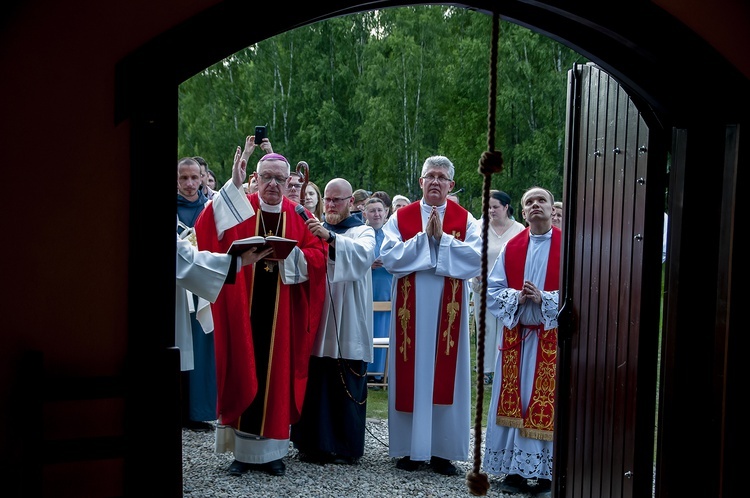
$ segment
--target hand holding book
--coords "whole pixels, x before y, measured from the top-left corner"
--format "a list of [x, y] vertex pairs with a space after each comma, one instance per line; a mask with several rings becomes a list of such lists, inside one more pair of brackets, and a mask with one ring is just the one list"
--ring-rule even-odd
[[293, 248], [297, 245], [298, 241], [281, 237], [273, 236], [264, 237], [260, 235], [234, 241], [231, 245], [227, 252], [228, 254], [239, 255], [251, 248], [256, 246], [256, 252], [260, 252], [271, 247], [272, 251], [265, 259], [274, 260], [284, 260], [289, 255]]

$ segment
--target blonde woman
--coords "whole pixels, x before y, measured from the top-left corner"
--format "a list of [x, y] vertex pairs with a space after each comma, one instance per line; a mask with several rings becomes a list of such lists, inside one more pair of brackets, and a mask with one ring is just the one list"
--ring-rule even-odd
[[563, 203], [559, 201], [556, 201], [553, 206], [552, 218], [551, 220], [553, 226], [557, 226], [558, 228], [562, 228], [563, 210]]

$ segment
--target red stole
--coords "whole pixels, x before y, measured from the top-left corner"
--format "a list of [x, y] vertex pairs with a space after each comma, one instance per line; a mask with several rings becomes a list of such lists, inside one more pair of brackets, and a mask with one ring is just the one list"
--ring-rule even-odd
[[[511, 329], [503, 327], [503, 343], [501, 347], [502, 363], [501, 382], [497, 413], [497, 425], [519, 428], [522, 436], [535, 439], [553, 441], [556, 368], [557, 338], [557, 328], [545, 330], [542, 324], [519, 324]], [[505, 268], [509, 288], [519, 289], [523, 287], [525, 263], [530, 237], [529, 227], [511, 239], [505, 247]], [[529, 333], [538, 333], [538, 342], [532, 394], [526, 414], [522, 414], [522, 407], [520, 391], [520, 368], [521, 344]], [[559, 275], [561, 251], [561, 230], [553, 226], [549, 257], [543, 290], [549, 291], [559, 289]], [[522, 329], [527, 329], [526, 335], [521, 335]]]
[[[460, 328], [463, 291], [463, 280], [445, 276], [444, 280], [437, 342], [433, 391], [433, 404], [452, 404], [453, 400], [457, 357], [457, 341]], [[397, 384], [395, 408], [399, 411], [412, 412], [414, 399], [415, 357], [415, 322], [416, 298], [415, 273], [398, 279], [396, 305], [398, 321], [395, 330], [396, 348], [396, 380]], [[398, 216], [399, 230], [404, 241], [413, 237], [423, 230], [422, 223], [421, 202], [416, 202], [400, 209]], [[448, 201], [443, 221], [443, 232], [451, 234], [459, 240], [464, 240], [468, 216], [468, 211], [457, 204]]]

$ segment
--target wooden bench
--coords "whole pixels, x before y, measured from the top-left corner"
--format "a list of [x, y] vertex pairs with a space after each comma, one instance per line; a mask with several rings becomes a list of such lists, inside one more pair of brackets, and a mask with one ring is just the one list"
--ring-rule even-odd
[[[385, 360], [383, 372], [368, 372], [368, 376], [382, 376], [382, 380], [378, 381], [368, 382], [368, 387], [380, 387], [387, 388], [388, 382], [388, 363], [389, 337], [385, 337], [381, 338], [373, 338], [373, 349], [385, 349]], [[391, 312], [391, 301], [373, 301], [373, 312]]]

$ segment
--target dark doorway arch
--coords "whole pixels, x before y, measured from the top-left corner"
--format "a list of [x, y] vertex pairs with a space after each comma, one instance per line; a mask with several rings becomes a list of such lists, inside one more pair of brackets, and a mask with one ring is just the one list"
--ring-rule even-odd
[[[694, 391], [709, 392], [704, 410], [712, 424], [701, 433], [708, 453], [716, 457], [716, 463], [706, 470], [699, 489], [707, 496], [722, 496], [722, 489], [731, 489], [731, 475], [741, 475], [726, 434], [739, 425], [728, 408], [738, 397], [727, 386], [722, 373], [735, 367], [726, 344], [736, 326], [727, 304], [731, 293], [732, 248], [735, 225], [733, 210], [741, 140], [738, 124], [747, 119], [747, 106], [733, 99], [747, 93], [747, 80], [699, 38], [649, 1], [617, 2], [605, 11], [595, 2], [509, 2], [471, 1], [461, 5], [488, 13], [498, 7], [503, 18], [553, 38], [595, 61], [653, 110], [674, 154], [670, 184], [670, 261], [667, 274], [666, 355], [663, 436], [662, 495], [696, 495], [696, 484], [680, 473], [694, 464], [688, 453], [681, 450], [677, 420], [694, 409]], [[158, 186], [175, 180], [164, 164], [174, 163], [177, 132], [177, 86], [188, 77], [244, 47], [294, 27], [348, 13], [404, 5], [400, 2], [339, 1], [293, 8], [285, 3], [267, 4], [261, 19], [256, 3], [227, 1], [207, 10], [158, 37], [124, 59], [117, 69], [116, 120], [131, 125], [131, 176], [135, 185], [141, 172], [147, 169]], [[150, 420], [142, 414], [164, 406], [160, 395], [174, 380], [166, 374], [154, 383], [152, 375], [170, 344], [174, 318], [167, 307], [154, 307], [160, 332], [138, 328], [138, 312], [131, 306], [128, 350], [131, 364], [128, 418], [131, 433], [126, 484], [129, 495], [145, 490], [169, 496], [181, 495], [179, 425], [154, 439]], [[130, 256], [132, 261], [171, 261], [174, 219], [169, 199], [151, 198], [147, 204], [134, 189], [130, 202]], [[132, 270], [129, 276], [129, 301], [165, 302], [172, 298], [173, 277], [155, 262]], [[691, 202], [716, 222], [701, 237], [719, 242], [710, 248], [683, 245], [682, 218], [691, 215]], [[685, 278], [680, 282], [680, 268], [700, 268], [707, 260], [718, 267], [718, 278], [707, 283], [710, 293], [698, 302]], [[677, 330], [702, 329], [698, 345], [684, 340]], [[707, 167], [714, 181], [706, 182], [700, 177]], [[661, 219], [661, 212], [646, 214]], [[153, 447], [147, 456], [141, 449]], [[714, 347], [707, 353], [706, 343]]]

